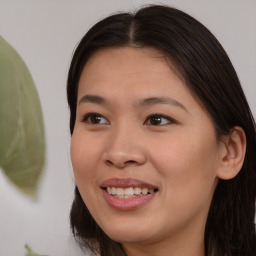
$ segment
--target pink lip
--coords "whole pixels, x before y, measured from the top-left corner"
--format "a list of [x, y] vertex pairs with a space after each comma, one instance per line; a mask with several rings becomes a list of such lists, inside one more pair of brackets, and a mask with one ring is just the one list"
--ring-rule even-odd
[[108, 193], [105, 189], [107, 187], [125, 188], [134, 187], [144, 188], [153, 189], [157, 189], [157, 187], [151, 184], [144, 182], [140, 180], [130, 178], [126, 179], [113, 178], [105, 181], [101, 184], [103, 195], [104, 198], [111, 207], [115, 209], [120, 210], [126, 211], [133, 210], [140, 208], [150, 201], [157, 193], [157, 192], [145, 195], [137, 196], [130, 198], [118, 198]]

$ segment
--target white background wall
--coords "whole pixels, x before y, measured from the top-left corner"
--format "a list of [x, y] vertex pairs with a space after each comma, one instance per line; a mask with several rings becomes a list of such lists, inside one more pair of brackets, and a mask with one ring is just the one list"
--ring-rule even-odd
[[[42, 105], [46, 130], [47, 152], [47, 161], [44, 174], [42, 179], [38, 201], [34, 202], [22, 196], [8, 182], [0, 171], [0, 256], [21, 256], [25, 254], [24, 244], [28, 243], [36, 252], [53, 256], [78, 256], [82, 254], [75, 246], [71, 238], [69, 228], [69, 211], [73, 196], [73, 186], [74, 182], [69, 154], [70, 135], [68, 126], [69, 118], [65, 87], [68, 69], [74, 47], [90, 26], [100, 19], [113, 12], [121, 10], [132, 10], [137, 6], [147, 3], [154, 3], [158, 1], [130, 0], [95, 0], [91, 1], [87, 0], [0, 0], [0, 33], [19, 53], [26, 63], [33, 77], [38, 90]], [[237, 71], [254, 114], [256, 116], [256, 0], [167, 0], [161, 2], [185, 10], [204, 24], [215, 34], [226, 50]]]

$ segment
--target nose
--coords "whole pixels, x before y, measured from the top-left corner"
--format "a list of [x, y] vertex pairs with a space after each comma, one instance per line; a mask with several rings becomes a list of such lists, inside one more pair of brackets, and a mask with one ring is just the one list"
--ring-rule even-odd
[[138, 135], [135, 131], [131, 131], [131, 129], [127, 129], [123, 128], [113, 132], [113, 134], [108, 138], [108, 142], [105, 151], [103, 155], [104, 161], [107, 165], [114, 166], [117, 168], [122, 169], [128, 166], [136, 166], [143, 165], [146, 161], [146, 156], [142, 141], [139, 139]]

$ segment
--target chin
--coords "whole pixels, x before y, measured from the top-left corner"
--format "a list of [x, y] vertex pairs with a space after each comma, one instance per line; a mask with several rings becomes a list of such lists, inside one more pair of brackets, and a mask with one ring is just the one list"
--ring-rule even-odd
[[150, 239], [150, 234], [148, 229], [146, 229], [139, 225], [133, 225], [127, 224], [129, 225], [122, 225], [114, 224], [109, 226], [112, 226], [110, 227], [104, 227], [103, 229], [106, 234], [113, 240], [120, 243], [139, 243], [147, 240]]
[[107, 234], [111, 239], [122, 244], [129, 244], [138, 243], [142, 243], [148, 240], [148, 237], [145, 237], [145, 233], [140, 235], [139, 234], [135, 234], [135, 232], [132, 232], [132, 234], [126, 234], [123, 232], [118, 232], [120, 233], [111, 234]]

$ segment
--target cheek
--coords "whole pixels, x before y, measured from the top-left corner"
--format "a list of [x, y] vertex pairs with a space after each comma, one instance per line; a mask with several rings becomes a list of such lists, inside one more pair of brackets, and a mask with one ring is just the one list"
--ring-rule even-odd
[[95, 170], [95, 166], [98, 161], [98, 154], [95, 149], [99, 148], [83, 134], [81, 134], [78, 132], [74, 132], [72, 136], [71, 143], [71, 158], [73, 169], [77, 184], [78, 186], [82, 181], [83, 183], [90, 182], [94, 175], [94, 172], [91, 170]]
[[162, 195], [164, 200], [160, 202], [159, 209], [166, 209], [166, 219], [174, 220], [178, 228], [180, 223], [184, 223], [184, 220], [189, 220], [193, 217], [200, 216], [199, 218], [204, 219], [207, 214], [216, 185], [216, 180], [215, 176], [216, 170], [216, 152], [215, 141], [209, 138], [208, 143], [204, 143], [205, 141], [191, 139], [185, 136], [175, 137], [175, 139], [162, 141], [162, 143], [158, 143], [150, 153], [151, 161], [154, 165], [154, 169], [159, 173], [162, 180], [161, 196]]
[[150, 155], [155, 168], [162, 176], [164, 184], [166, 184], [166, 189], [170, 189], [174, 192], [181, 194], [190, 193], [192, 189], [195, 191], [203, 190], [208, 187], [214, 182], [216, 173], [218, 160], [217, 155], [217, 146], [214, 136], [187, 136], [183, 134], [180, 136], [174, 136], [176, 137], [163, 140], [162, 143], [157, 142], [151, 149]]
[[98, 199], [95, 193], [95, 189], [99, 190], [96, 181], [98, 159], [99, 157], [96, 151], [97, 147], [95, 143], [96, 142], [92, 143], [88, 137], [83, 133], [76, 132], [73, 133], [71, 141], [71, 158], [76, 184], [79, 190], [84, 202], [92, 214], [97, 212], [95, 206]]

